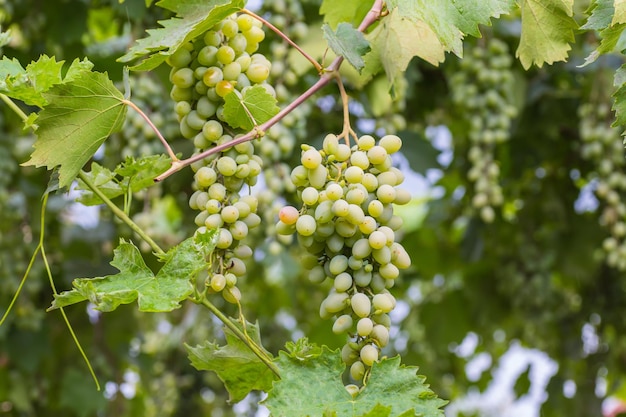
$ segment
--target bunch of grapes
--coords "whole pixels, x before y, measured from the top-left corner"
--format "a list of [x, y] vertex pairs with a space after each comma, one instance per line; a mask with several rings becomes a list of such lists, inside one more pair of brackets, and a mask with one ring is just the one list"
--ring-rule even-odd
[[624, 158], [624, 151], [619, 128], [611, 127], [613, 116], [609, 105], [605, 103], [599, 104], [586, 103], [579, 107], [580, 124], [579, 129], [582, 144], [580, 150], [582, 158], [595, 162], [596, 170], [587, 179], [597, 181], [595, 192], [596, 196], [603, 202], [600, 223], [608, 229], [611, 235], [603, 241], [607, 264], [620, 270], [626, 270], [626, 205], [621, 197], [626, 191], [626, 164]]
[[[271, 70], [271, 64], [262, 54], [254, 54], [265, 35], [260, 23], [249, 15], [241, 14], [228, 17], [197, 39], [176, 51], [167, 61], [172, 67], [169, 78], [173, 84], [170, 96], [176, 102], [175, 107], [182, 135], [186, 138], [192, 140], [197, 153], [218, 145], [227, 144], [243, 132], [230, 128], [223, 122], [224, 97], [230, 93], [240, 94], [252, 85], [263, 85], [270, 94], [275, 94], [274, 89], [265, 82]], [[189, 203], [191, 208], [199, 212], [194, 220], [200, 230], [219, 228], [219, 237], [211, 268], [206, 281], [209, 292], [221, 293], [228, 302], [237, 303], [242, 295], [236, 285], [238, 278], [245, 274], [246, 266], [243, 260], [252, 256], [252, 249], [241, 241], [247, 237], [249, 230], [258, 226], [262, 219], [256, 214], [258, 202], [253, 195], [244, 195], [244, 185], [254, 185], [262, 169], [263, 161], [255, 152], [252, 142], [244, 142], [208, 157], [192, 165], [195, 174], [193, 185], [196, 191], [191, 195]]]
[[517, 114], [517, 110], [513, 103], [514, 78], [511, 71], [512, 61], [507, 44], [497, 39], [490, 39], [488, 46], [477, 45], [465, 55], [458, 70], [449, 78], [453, 101], [468, 124], [467, 137], [470, 143], [468, 157], [471, 167], [468, 172], [468, 179], [473, 185], [472, 206], [478, 210], [483, 221], [490, 223], [496, 218], [494, 208], [503, 204], [503, 194], [499, 181], [500, 169], [495, 157], [496, 145], [509, 140], [512, 120]]
[[[153, 123], [166, 138], [171, 139], [178, 135], [178, 124], [174, 112], [174, 104], [168, 97], [163, 85], [155, 80], [149, 73], [139, 73], [130, 77], [131, 99], [150, 119]], [[122, 130], [107, 141], [106, 152], [117, 165], [120, 157], [124, 159], [129, 156], [138, 157], [163, 153], [163, 146], [157, 139], [155, 131], [150, 127], [138, 112], [130, 110]]]
[[355, 382], [362, 383], [373, 363], [378, 360], [380, 349], [388, 344], [390, 322], [389, 313], [397, 302], [389, 291], [402, 269], [410, 266], [410, 257], [397, 239], [396, 233], [402, 227], [402, 219], [394, 214], [393, 204], [407, 204], [410, 200], [410, 192], [399, 187], [405, 176], [392, 164], [390, 155], [400, 150], [402, 139], [392, 134], [381, 138], [378, 145], [372, 136], [364, 135], [351, 147], [338, 141], [337, 135], [329, 134], [324, 140], [322, 151], [306, 145], [302, 145], [301, 162], [291, 173], [292, 182], [297, 186], [302, 208], [287, 206], [280, 210], [277, 231], [283, 234], [297, 233], [298, 241], [309, 253], [303, 261], [312, 282], [320, 283], [330, 279], [334, 285], [320, 307], [321, 318], [335, 318], [332, 330], [336, 333], [347, 333], [353, 337], [342, 349], [342, 359], [350, 368], [350, 375]]

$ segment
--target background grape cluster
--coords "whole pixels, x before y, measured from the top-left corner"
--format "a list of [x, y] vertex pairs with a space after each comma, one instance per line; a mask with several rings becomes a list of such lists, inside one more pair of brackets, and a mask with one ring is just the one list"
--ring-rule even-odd
[[484, 222], [490, 223], [494, 221], [496, 213], [494, 208], [502, 205], [504, 201], [503, 191], [500, 182], [500, 167], [497, 161], [496, 147], [509, 139], [511, 126], [517, 110], [513, 102], [513, 91], [515, 80], [511, 71], [513, 61], [509, 54], [507, 43], [497, 39], [487, 39], [485, 44], [479, 43], [467, 51], [457, 70], [452, 74], [449, 81], [453, 100], [461, 115], [468, 125], [466, 135], [469, 142], [467, 157], [470, 166], [466, 175], [473, 187], [471, 194], [472, 205], [479, 213]]

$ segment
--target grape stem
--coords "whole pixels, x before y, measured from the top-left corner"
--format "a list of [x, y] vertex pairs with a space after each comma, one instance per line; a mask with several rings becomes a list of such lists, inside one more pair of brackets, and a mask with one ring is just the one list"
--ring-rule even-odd
[[339, 138], [343, 137], [346, 145], [350, 146], [350, 135], [356, 140], [359, 138], [351, 127], [350, 119], [349, 104], [349, 98], [347, 94], [342, 80], [339, 74], [335, 73], [335, 77], [337, 82], [341, 97], [343, 110], [344, 120], [342, 133], [337, 137]]
[[125, 223], [146, 242], [147, 242], [154, 252], [160, 255], [165, 255], [165, 253], [152, 238], [143, 231], [129, 216], [109, 199], [89, 178], [84, 171], [80, 171], [78, 176], [87, 186], [95, 194], [106, 204], [117, 217]]
[[315, 68], [318, 73], [322, 74], [324, 70], [321, 64], [320, 64], [312, 57], [307, 53], [284, 33], [282, 31], [265, 19], [251, 11], [246, 9], [242, 9], [241, 12], [247, 14], [256, 19], [260, 21], [265, 25], [288, 43], [304, 56]]
[[144, 119], [153, 130], [165, 148], [167, 153], [174, 163], [180, 160], [178, 158], [175, 154], [167, 141], [163, 136], [159, 130], [150, 119], [138, 106], [128, 99], [123, 99], [122, 103], [132, 108], [139, 113], [142, 118]]
[[[331, 81], [339, 76], [338, 71], [344, 59], [343, 56], [337, 56], [328, 67], [321, 72], [320, 79], [292, 102], [286, 106], [273, 117], [246, 134], [229, 142], [214, 147], [184, 160], [176, 160], [168, 170], [155, 178], [155, 182], [159, 182], [174, 174], [183, 168], [212, 155], [233, 147], [237, 145], [263, 136], [264, 132], [272, 126], [281, 120], [313, 95], [324, 87]], [[357, 29], [363, 32], [381, 16], [384, 4], [383, 0], [376, 0], [371, 8]]]
[[[211, 311], [221, 321], [265, 364], [276, 376], [280, 378], [279, 369], [273, 362], [271, 357], [255, 342], [251, 339], [241, 330], [226, 316], [214, 305], [204, 297], [200, 300], [191, 300], [201, 304]], [[241, 324], [245, 327], [245, 322]]]

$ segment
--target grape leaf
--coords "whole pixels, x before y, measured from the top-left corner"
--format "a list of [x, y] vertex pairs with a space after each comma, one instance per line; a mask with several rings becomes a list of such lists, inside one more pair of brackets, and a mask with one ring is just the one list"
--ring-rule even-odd
[[578, 27], [573, 18], [573, 0], [522, 0], [521, 5], [522, 27], [520, 41], [516, 54], [525, 70], [534, 64], [540, 67], [545, 63], [549, 64], [567, 59], [570, 43], [574, 41], [574, 30]]
[[626, 125], [626, 64], [624, 64], [616, 71], [614, 81], [614, 85], [617, 89], [613, 95], [614, 101], [613, 110], [615, 111], [616, 119], [612, 126], [622, 126]]
[[360, 72], [364, 66], [363, 55], [370, 51], [369, 43], [364, 37], [363, 33], [358, 31], [350, 23], [340, 23], [337, 27], [336, 32], [332, 30], [328, 24], [323, 25], [324, 37], [333, 51], [338, 55], [342, 56], [353, 66]]
[[11, 97], [22, 101], [29, 105], [33, 105], [42, 107], [47, 103], [41, 93], [46, 91], [53, 85], [62, 82], [61, 73], [63, 61], [57, 62], [55, 58], [43, 55], [36, 61], [32, 62], [23, 70], [18, 73], [14, 73], [4, 79], [7, 88], [3, 92]]
[[37, 134], [38, 138], [34, 145], [35, 149], [30, 158], [24, 165], [46, 166], [50, 169], [59, 166], [59, 184], [62, 188], [68, 186], [86, 163], [109, 135], [121, 129], [126, 112], [126, 107], [122, 101], [123, 97], [110, 80], [106, 73], [84, 72], [79, 76], [66, 83], [54, 85], [44, 96], [49, 102], [40, 113], [37, 119], [39, 127]]
[[[105, 196], [111, 199], [124, 194], [124, 191], [116, 179], [116, 174], [112, 171], [95, 162], [91, 163], [91, 171], [84, 173], [98, 189], [103, 192]], [[103, 201], [89, 189], [81, 179], [78, 179], [78, 184], [76, 188], [83, 191], [77, 201], [85, 205], [95, 205], [102, 204]]]
[[408, 367], [400, 365], [400, 358], [383, 359], [373, 365], [370, 378], [364, 389], [354, 399], [346, 390], [341, 379], [341, 375], [345, 367], [341, 360], [339, 351], [330, 351], [325, 345], [321, 350], [305, 355], [281, 351], [276, 362], [281, 372], [281, 379], [274, 382], [267, 398], [264, 402], [274, 416], [300, 417], [329, 415], [346, 416], [407, 416], [440, 417], [444, 415], [440, 408], [445, 402], [437, 397], [424, 383], [425, 378], [416, 374], [417, 367]]
[[586, 29], [601, 30], [607, 28], [611, 24], [615, 10], [613, 4], [613, 0], [593, 0], [586, 12], [589, 16], [587, 22], [581, 26], [581, 29]]
[[626, 28], [626, 24], [622, 23], [617, 24], [613, 24], [615, 10], [612, 0], [597, 0], [591, 4], [587, 11], [590, 15], [589, 20], [580, 28], [599, 30], [599, 35], [601, 39], [599, 46], [585, 58], [585, 61], [582, 67], [586, 66], [596, 61], [600, 55], [612, 52], [617, 48], [624, 30]]
[[375, 0], [344, 0], [339, 2], [335, 0], [323, 0], [323, 1], [320, 7], [320, 14], [324, 16], [324, 21], [333, 28], [336, 28], [339, 23], [344, 22], [351, 23], [355, 25], [359, 24], [373, 4]]
[[[225, 386], [229, 393], [229, 402], [239, 402], [252, 390], [268, 391], [271, 387], [272, 382], [277, 376], [229, 329], [224, 327], [227, 345], [223, 346], [209, 342], [193, 347], [185, 344], [191, 364], [198, 370], [212, 371], [216, 373]], [[261, 346], [260, 333], [258, 324], [247, 323], [246, 332], [254, 342]], [[271, 357], [270, 353], [265, 350], [263, 351]]]
[[[462, 38], [466, 33], [476, 37], [480, 37], [479, 25], [490, 25], [490, 19], [510, 12], [515, 4], [515, 0], [486, 0], [482, 1], [468, 0], [441, 0], [437, 1], [425, 0], [388, 0], [388, 7], [392, 9], [397, 7], [399, 15], [415, 22], [426, 22], [434, 32], [446, 51], [451, 51], [462, 57]], [[409, 38], [404, 42], [413, 42], [413, 39]]]
[[269, 94], [265, 88], [259, 85], [257, 85], [245, 90], [241, 97], [238, 92], [231, 92], [225, 96], [224, 113], [225, 120], [232, 128], [242, 128], [249, 132], [256, 126], [265, 122], [278, 113], [280, 109], [276, 104], [276, 98]]
[[129, 187], [132, 192], [136, 192], [154, 185], [155, 183], [154, 179], [159, 175], [167, 170], [171, 165], [171, 160], [165, 155], [152, 155], [136, 159], [129, 157], [122, 163], [116, 167], [115, 172], [127, 179], [128, 184], [124, 186], [126, 191]]
[[[112, 171], [102, 166], [95, 162], [92, 163], [90, 172], [84, 174], [110, 199], [126, 194], [129, 190], [133, 192], [137, 192], [151, 186], [155, 185], [154, 178], [168, 169], [171, 165], [171, 161], [166, 155], [152, 155], [135, 160], [133, 157], [129, 157]], [[78, 189], [84, 191], [77, 200], [84, 205], [96, 205], [104, 203], [81, 179], [78, 179]]]
[[445, 49], [428, 25], [422, 21], [414, 21], [400, 15], [396, 7], [380, 23], [373, 31], [366, 36], [370, 43], [372, 49], [370, 53], [365, 56], [366, 67], [365, 74], [375, 75], [380, 67], [384, 68], [393, 94], [396, 80], [403, 74], [412, 58], [417, 56], [436, 66], [445, 59]]
[[147, 55], [153, 55], [131, 68], [135, 70], [150, 70], [158, 66], [169, 56], [186, 43], [200, 35], [231, 14], [245, 7], [245, 0], [160, 0], [157, 5], [175, 13], [175, 17], [159, 22], [163, 27], [156, 29], [147, 29], [148, 37], [138, 40], [128, 53], [117, 60], [124, 62], [129, 62], [137, 58]]
[[193, 291], [192, 279], [197, 272], [208, 266], [208, 257], [215, 247], [217, 235], [215, 229], [204, 233], [197, 233], [173, 248], [161, 259], [165, 264], [156, 275], [147, 267], [137, 247], [133, 244], [122, 239], [119, 246], [115, 250], [111, 265], [121, 271], [117, 274], [103, 277], [75, 279], [72, 284], [74, 289], [55, 295], [50, 310], [89, 300], [97, 310], [106, 312], [115, 310], [120, 304], [128, 304], [138, 300], [139, 311], [152, 312], [166, 312], [180, 307], [180, 302], [187, 298]]
[[65, 79], [62, 79], [61, 73], [64, 61], [58, 61], [43, 54], [37, 61], [33, 61], [24, 69], [22, 66], [15, 58], [11, 60], [4, 56], [0, 63], [0, 92], [5, 94], [10, 97], [22, 101], [27, 104], [33, 106], [43, 107], [48, 103], [43, 94], [47, 91], [54, 85], [62, 82], [71, 80], [77, 76], [83, 71], [90, 71], [94, 65], [86, 59], [82, 61], [75, 59], [68, 69]]
[[612, 20], [611, 25], [626, 23], [626, 0], [615, 0], [614, 3], [615, 12]]

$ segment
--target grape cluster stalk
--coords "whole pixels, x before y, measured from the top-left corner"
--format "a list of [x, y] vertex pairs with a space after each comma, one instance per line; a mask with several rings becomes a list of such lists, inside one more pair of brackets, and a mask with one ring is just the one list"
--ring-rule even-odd
[[[226, 144], [245, 132], [230, 128], [224, 121], [224, 97], [230, 93], [243, 94], [249, 88], [256, 85], [263, 86], [267, 92], [275, 96], [275, 91], [266, 81], [270, 73], [271, 63], [266, 57], [256, 52], [265, 35], [261, 22], [246, 14], [233, 14], [192, 42], [185, 45], [168, 58], [167, 62], [171, 66], [170, 79], [173, 85], [170, 96], [175, 102], [175, 112], [178, 118], [181, 134], [193, 142], [197, 154], [217, 145]], [[191, 208], [198, 211], [195, 221], [199, 232], [209, 229], [219, 229], [217, 249], [212, 256], [211, 270], [207, 271], [206, 283], [207, 291], [221, 294], [229, 303], [238, 303], [242, 296], [236, 281], [246, 273], [245, 259], [250, 258], [254, 251], [244, 243], [250, 229], [258, 227], [262, 220], [257, 213], [258, 201], [256, 197], [245, 193], [244, 185], [251, 186], [255, 184], [263, 166], [263, 161], [255, 152], [255, 147], [252, 142], [245, 142], [209, 156], [193, 164], [195, 192], [191, 195], [189, 203]]]
[[453, 101], [463, 118], [467, 119], [468, 127], [467, 135], [470, 145], [467, 157], [471, 166], [467, 175], [473, 186], [471, 205], [478, 211], [483, 221], [490, 223], [494, 221], [496, 214], [494, 207], [501, 206], [504, 201], [503, 192], [499, 181], [500, 168], [496, 161], [496, 146], [509, 140], [512, 123], [518, 112], [514, 105], [513, 90], [515, 82], [511, 68], [513, 62], [507, 44], [497, 39], [490, 39], [487, 46], [477, 45], [466, 53], [457, 70], [450, 78], [450, 85]]
[[348, 365], [351, 378], [358, 384], [364, 383], [371, 367], [379, 358], [380, 350], [389, 343], [390, 314], [397, 302], [389, 290], [399, 276], [400, 270], [410, 267], [410, 256], [397, 240], [397, 233], [402, 225], [402, 219], [394, 213], [393, 204], [407, 204], [412, 197], [407, 190], [399, 187], [405, 177], [401, 171], [392, 166], [391, 155], [400, 150], [402, 142], [398, 136], [386, 135], [377, 142], [372, 136], [362, 135], [353, 147], [339, 141], [336, 135], [330, 134], [324, 139], [322, 151], [302, 144], [301, 164], [293, 169], [290, 177], [297, 188], [302, 207], [286, 206], [280, 210], [277, 231], [282, 234], [296, 234], [299, 242], [309, 254], [302, 260], [311, 281], [320, 284], [328, 280], [332, 281], [332, 288], [320, 307], [320, 316], [325, 319], [334, 318], [333, 331], [338, 334], [346, 333], [352, 336], [342, 349], [342, 360]]

